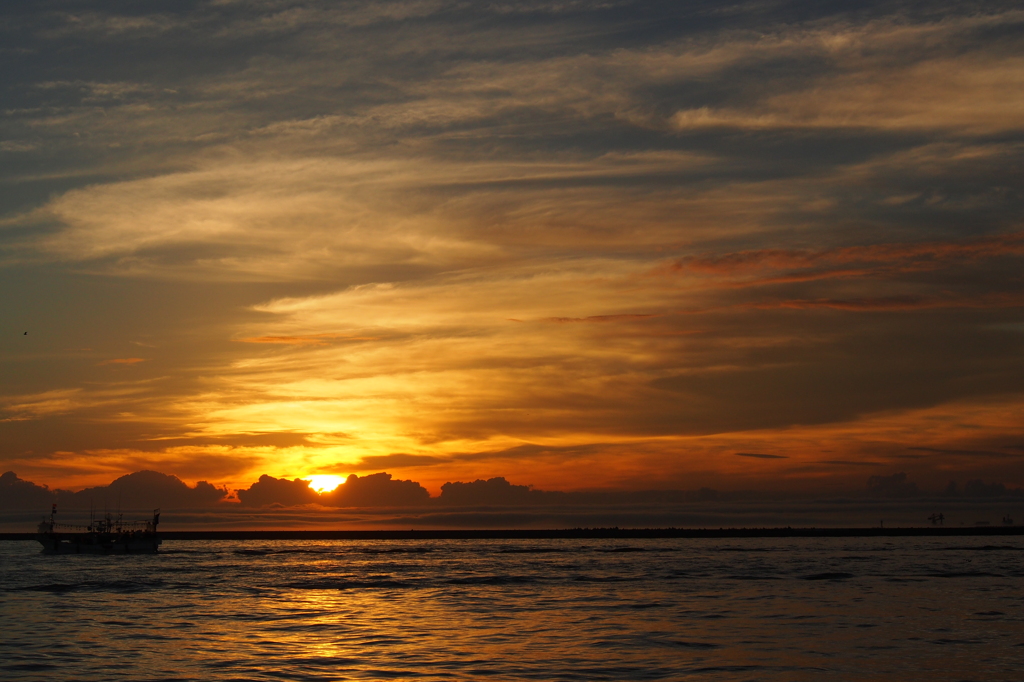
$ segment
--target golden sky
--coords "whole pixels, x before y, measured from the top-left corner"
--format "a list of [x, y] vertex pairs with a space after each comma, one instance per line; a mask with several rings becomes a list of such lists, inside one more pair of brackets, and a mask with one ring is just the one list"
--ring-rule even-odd
[[713, 488], [817, 493], [862, 490], [869, 476], [906, 472], [923, 490], [973, 478], [1024, 485], [1024, 14], [1015, 4], [620, 2], [221, 2], [54, 4], [3, 10], [0, 145], [0, 469], [48, 485], [75, 489], [145, 468], [236, 489], [260, 477], [389, 472], [437, 493], [442, 483], [498, 476], [547, 490]]

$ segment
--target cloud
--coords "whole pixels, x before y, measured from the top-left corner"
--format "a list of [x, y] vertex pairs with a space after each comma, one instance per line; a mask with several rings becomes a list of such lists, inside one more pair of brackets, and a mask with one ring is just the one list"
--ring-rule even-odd
[[512, 485], [503, 477], [496, 477], [486, 480], [478, 480], [466, 483], [460, 482], [447, 482], [441, 488], [440, 503], [447, 505], [476, 506], [519, 506], [541, 501], [537, 499], [543, 496], [537, 491], [532, 491], [530, 486], [518, 485]]
[[104, 410], [116, 405], [123, 406], [138, 399], [147, 392], [147, 381], [135, 382], [119, 382], [95, 386], [52, 389], [41, 393], [0, 396], [0, 413], [9, 415], [1, 421], [11, 422], [51, 418], [64, 414], [95, 410]]
[[7, 510], [24, 510], [31, 509], [45, 511], [48, 504], [53, 503], [58, 493], [54, 490], [50, 490], [47, 486], [40, 486], [28, 481], [21, 479], [12, 471], [8, 471], [0, 475], [0, 509]]
[[209, 507], [223, 500], [228, 494], [226, 489], [219, 489], [205, 481], [200, 481], [191, 487], [174, 476], [147, 470], [121, 476], [108, 485], [88, 488], [75, 492], [60, 489], [54, 490], [19, 479], [13, 472], [6, 472], [0, 479], [0, 504], [2, 509], [23, 511], [32, 507], [44, 512], [47, 504], [56, 503], [59, 509], [90, 509], [102, 507], [106, 509], [143, 509], [150, 508], [189, 509]]
[[30, 142], [13, 140], [2, 140], [0, 143], [0, 151], [5, 152], [28, 152], [36, 149], [36, 145]]
[[[546, 488], [645, 488], [651, 480], [724, 490], [763, 479], [776, 486], [863, 487], [846, 466], [819, 461], [824, 449], [888, 474], [914, 446], [978, 452], [969, 457], [931, 451], [906, 472], [925, 488], [945, 465], [968, 477], [994, 481], [1001, 442], [1019, 442], [1022, 282], [1019, 9], [1010, 4], [857, 7], [742, 3], [733, 11], [685, 3], [650, 5], [623, 30], [621, 3], [288, 2], [211, 3], [175, 10], [26, 11], [0, 29], [5, 43], [33, 66], [4, 72], [3, 181], [20, 190], [0, 194], [0, 284], [4, 319], [34, 322], [31, 349], [0, 339], [5, 375], [0, 458], [28, 476], [80, 485], [147, 465], [243, 487], [259, 472], [286, 481], [318, 471], [371, 472], [398, 467], [436, 494], [450, 479], [481, 480], [496, 461], [507, 476]], [[111, 366], [137, 360], [127, 338], [150, 344], [129, 385]], [[125, 76], [124, 63], [137, 64], [145, 80]]]
[[336, 340], [347, 341], [371, 341], [378, 340], [378, 337], [360, 337], [346, 336], [335, 334], [314, 334], [316, 335], [298, 336], [269, 336], [238, 339], [238, 341], [246, 343], [255, 343], [289, 345], [326, 345], [331, 342]]
[[902, 472], [886, 476], [871, 476], [868, 480], [867, 488], [870, 495], [874, 497], [897, 498], [911, 497], [919, 494], [916, 484], [909, 481], [906, 473]]
[[90, 488], [75, 493], [75, 502], [80, 504], [87, 499], [98, 503], [101, 499], [108, 504], [118, 503], [126, 508], [164, 507], [169, 508], [192, 508], [210, 506], [224, 499], [227, 495], [227, 489], [218, 488], [205, 481], [200, 481], [190, 487], [175, 476], [145, 470], [123, 476], [112, 482], [109, 486]]
[[396, 454], [362, 457], [355, 465], [362, 469], [369, 469], [414, 467], [435, 466], [450, 461], [450, 458], [425, 455], [416, 455], [401, 453]]
[[248, 488], [237, 490], [237, 496], [243, 506], [252, 507], [283, 506], [288, 507], [315, 504], [333, 507], [390, 507], [413, 506], [426, 503], [430, 498], [428, 491], [414, 481], [404, 480], [393, 480], [390, 473], [378, 473], [361, 477], [354, 474], [349, 475], [345, 482], [332, 491], [318, 493], [311, 488], [309, 481], [297, 478], [293, 480], [279, 479], [264, 474]]
[[79, 13], [61, 13], [59, 17], [60, 23], [43, 34], [50, 39], [64, 39], [73, 35], [82, 35], [95, 38], [128, 37], [135, 39], [154, 36], [181, 26], [182, 22], [166, 14], [154, 14], [147, 16], [130, 16], [111, 14], [100, 12], [81, 12]]
[[972, 239], [902, 243], [878, 243], [860, 246], [849, 246], [816, 251], [788, 249], [773, 249], [697, 256], [672, 264], [668, 270], [678, 272], [685, 269], [703, 273], [726, 275], [767, 270], [800, 270], [816, 268], [842, 267], [841, 273], [849, 273], [848, 266], [855, 266], [853, 273], [880, 271], [912, 272], [940, 269], [954, 263], [981, 259], [1002, 258], [1024, 255], [1024, 231]]
[[7, 417], [5, 421], [10, 421], [37, 418], [44, 416], [65, 413], [71, 411], [81, 405], [79, 398], [82, 392], [78, 389], [65, 389], [63, 390], [56, 390], [34, 395], [15, 396], [7, 397], [3, 405], [4, 411], [11, 416]]
[[0, 477], [0, 524], [11, 530], [29, 530], [54, 500], [58, 505], [58, 518], [67, 523], [82, 523], [85, 509], [106, 506], [132, 511], [164, 507], [164, 523], [172, 530], [336, 529], [339, 523], [348, 528], [479, 528], [668, 527], [862, 526], [865, 518], [884, 518], [888, 525], [922, 526], [938, 502], [951, 523], [1005, 515], [1005, 497], [1021, 497], [1021, 489], [974, 479], [965, 484], [964, 495], [949, 497], [950, 485], [945, 497], [930, 496], [908, 481], [906, 473], [870, 477], [867, 490], [823, 498], [805, 489], [796, 495], [762, 491], [721, 491], [706, 487], [695, 489], [615, 490], [566, 492], [510, 483], [505, 477], [445, 483], [439, 497], [429, 498], [423, 488], [413, 481], [397, 481], [385, 472], [364, 477], [352, 476], [334, 492], [318, 495], [302, 480], [278, 479], [264, 475], [247, 490], [238, 491], [242, 505], [226, 502], [225, 491], [202, 481], [190, 488], [175, 477], [144, 470], [122, 477], [110, 484], [79, 491], [55, 490], [23, 480], [10, 471]]
[[562, 317], [548, 318], [544, 321], [563, 323], [583, 322], [592, 323], [615, 322], [628, 322], [642, 320], [651, 318], [656, 316], [647, 314], [619, 314], [615, 315], [596, 315], [583, 318], [574, 318]]
[[92, 102], [112, 99], [116, 100], [135, 95], [150, 94], [154, 91], [149, 84], [124, 81], [115, 82], [57, 81], [47, 81], [36, 83], [34, 87], [45, 90], [61, 90], [65, 89], [82, 93], [82, 102]]
[[968, 450], [928, 447], [914, 447], [910, 449], [925, 452], [963, 457], [1010, 458], [1020, 457], [1021, 455], [1017, 453], [1013, 453], [988, 450]]
[[1020, 92], [1023, 60], [1004, 57], [949, 60], [941, 57], [901, 68], [887, 65], [873, 74], [862, 72], [834, 77], [808, 90], [767, 96], [754, 110], [698, 108], [677, 111], [670, 121], [680, 132], [711, 128], [737, 128], [749, 130], [779, 130], [809, 128], [842, 128], [900, 130], [954, 129], [974, 134], [991, 134], [1000, 131], [1019, 131], [1020, 123], [1013, 114], [1024, 102], [1011, 97], [1007, 100], [1000, 95], [1004, 91]]
[[1013, 496], [1020, 497], [1024, 494], [1024, 492], [1021, 488], [1009, 489], [1002, 483], [985, 483], [979, 479], [974, 479], [965, 483], [963, 489], [963, 495], [967, 497], [974, 497], [979, 498]]
[[738, 452], [734, 455], [741, 457], [755, 458], [764, 459], [788, 459], [788, 457], [783, 455], [768, 454], [756, 453], [746, 453]]
[[114, 364], [121, 365], [131, 365], [146, 361], [142, 358], [133, 357], [131, 358], [120, 358], [112, 359], [100, 362], [99, 365], [110, 365]]
[[1015, 308], [1024, 306], [1024, 295], [995, 293], [981, 296], [954, 298], [899, 296], [868, 298], [801, 300], [791, 300], [755, 303], [752, 307], [763, 308], [781, 308], [802, 309], [825, 308], [853, 311], [899, 311], [941, 308], [983, 308], [1000, 307]]
[[[1002, 130], [1020, 130], [1012, 112], [1019, 105], [1000, 97], [1003, 88], [1013, 88], [1022, 71], [1017, 56], [998, 50], [976, 49], [978, 35], [1002, 24], [1019, 24], [1023, 18], [1019, 12], [997, 13], [968, 16], [945, 16], [941, 21], [915, 23], [882, 19], [856, 25], [846, 23], [784, 30], [761, 39], [736, 40], [732, 48], [736, 61], [777, 58], [805, 59], [816, 56], [824, 68], [812, 69], [810, 78], [780, 91], [764, 89], [758, 99], [744, 107], [694, 107], [678, 110], [670, 120], [680, 130], [722, 127], [756, 130], [814, 128], [959, 129], [981, 134]], [[955, 45], [961, 50], [953, 59], [945, 52]]]
[[870, 461], [844, 460], [822, 460], [817, 463], [837, 466], [850, 467], [850, 466], [857, 467], [874, 467], [876, 468], [880, 466], [880, 462]]
[[[521, 240], [514, 227], [535, 220], [532, 211], [518, 216], [505, 195], [508, 184], [538, 184], [585, 177], [588, 184], [623, 173], [638, 175], [686, 166], [686, 158], [632, 159], [610, 156], [589, 164], [581, 160], [556, 164], [447, 162], [438, 159], [344, 160], [313, 157], [251, 161], [241, 166], [219, 165], [156, 177], [73, 190], [9, 224], [57, 223], [63, 229], [41, 235], [32, 247], [60, 261], [94, 262], [93, 267], [126, 275], [268, 281], [332, 277], [341, 268], [355, 268], [386, 275], [407, 268], [455, 268], [508, 259], [505, 250]], [[472, 222], [477, 215], [495, 211], [506, 214], [507, 227], [483, 239]], [[587, 211], [622, 210], [603, 189], [601, 200], [594, 191], [578, 192], [578, 207]], [[525, 188], [542, 202], [535, 210], [552, 201], [549, 191]], [[559, 243], [575, 237], [562, 231], [548, 235]], [[613, 229], [606, 229], [605, 240], [620, 242]], [[445, 201], [442, 196], [454, 190], [462, 199]], [[617, 198], [633, 203], [626, 190]], [[611, 224], [614, 213], [599, 220]]]
[[319, 502], [320, 498], [318, 494], [309, 487], [309, 481], [297, 478], [293, 480], [279, 479], [264, 474], [260, 476], [259, 480], [246, 489], [237, 490], [237, 496], [243, 506], [259, 507], [272, 505], [291, 506], [297, 506]]
[[[596, 233], [608, 233], [602, 214], [629, 199], [628, 185], [667, 178], [678, 201], [679, 179], [727, 184], [733, 153], [721, 147], [712, 151], [685, 150], [662, 141], [663, 148], [595, 149], [528, 156], [506, 148], [503, 162], [452, 152], [444, 135], [470, 135], [477, 145], [506, 129], [500, 139], [515, 140], [523, 118], [544, 129], [558, 119], [553, 138], [581, 125], [605, 135], [618, 125], [663, 131], [688, 111], [710, 112], [708, 105], [664, 115], [674, 102], [664, 93], [708, 90], [708, 83], [730, 82], [735, 93], [705, 92], [705, 97], [732, 99], [739, 116], [832, 121], [853, 117], [852, 126], [890, 128], [893, 121], [939, 110], [936, 101], [972, 119], [1021, 108], [1005, 98], [1019, 69], [998, 45], [978, 41], [976, 35], [1020, 22], [1019, 12], [948, 16], [942, 21], [913, 21], [900, 16], [857, 20], [841, 14], [796, 24], [780, 22], [753, 29], [721, 30], [629, 48], [607, 40], [611, 27], [594, 24], [593, 42], [581, 52], [544, 26], [499, 34], [539, 46], [515, 60], [504, 45], [475, 37], [476, 58], [464, 58], [464, 44], [474, 33], [435, 22], [430, 29], [460, 40], [430, 41], [428, 66], [419, 52], [388, 58], [354, 44], [362, 62], [357, 64], [322, 27], [364, 25], [346, 18], [368, 12], [386, 25], [396, 20], [390, 13], [362, 8], [291, 7], [284, 11], [223, 16], [214, 10], [190, 21], [205, 31], [218, 24], [236, 38], [248, 32], [241, 26], [286, 26], [304, 59], [269, 59], [251, 68], [165, 82], [166, 86], [101, 79], [53, 80], [32, 84], [43, 96], [70, 89], [92, 97], [144, 96], [145, 107], [123, 104], [104, 108], [100, 116], [82, 102], [36, 123], [78, 129], [89, 120], [89, 140], [110, 139], [110, 144], [179, 137], [192, 143], [232, 141], [248, 159], [233, 164], [213, 155], [187, 157], [173, 170], [70, 190], [23, 219], [63, 226], [32, 245], [52, 257], [75, 260], [118, 257], [118, 271], [211, 278], [288, 278], [321, 275], [329, 265], [423, 263], [450, 267], [462, 260], [501, 255], [500, 231], [482, 235], [449, 229], [455, 216], [465, 224], [467, 210], [494, 215], [494, 206], [474, 195], [461, 199], [451, 194], [486, 191], [502, 203], [523, 205], [524, 220], [547, 214], [561, 224], [595, 222]], [[341, 87], [346, 77], [357, 83], [347, 106], [334, 113], [305, 114], [293, 104], [297, 93]], [[591, 188], [561, 221], [531, 188], [561, 184], [563, 189]], [[776, 71], [779, 59], [804, 65], [764, 104], [762, 72]], [[69, 22], [75, 26], [132, 25], [125, 17], [94, 15]], [[439, 7], [397, 4], [398, 15], [416, 18], [444, 13]], [[392, 139], [395, 128], [415, 143], [406, 151], [379, 142], [381, 134]], [[390, 91], [384, 94], [362, 83], [380, 79], [372, 69], [387, 69]], [[822, 106], [847, 106], [857, 114], [791, 112]], [[262, 112], [243, 113], [235, 103], [258, 95]], [[905, 114], [872, 111], [879, 104], [917, 108]], [[518, 186], [527, 203], [496, 196]], [[906, 97], [907, 82], [930, 88], [929, 93]], [[964, 51], [953, 59], [941, 49], [943, 42]], [[147, 25], [169, 25], [170, 18], [153, 14]], [[899, 98], [871, 89], [885, 86], [903, 91]], [[572, 10], [596, 23], [601, 11]], [[963, 74], [960, 83], [927, 74]], [[298, 145], [295, 134], [319, 137]], [[333, 59], [345, 68], [325, 68]], [[760, 180], [773, 176], [766, 166]]]
[[430, 499], [428, 491], [415, 481], [392, 479], [391, 474], [382, 472], [360, 477], [355, 474], [349, 475], [344, 484], [332, 491], [321, 496], [324, 504], [339, 507], [394, 507], [422, 505]]

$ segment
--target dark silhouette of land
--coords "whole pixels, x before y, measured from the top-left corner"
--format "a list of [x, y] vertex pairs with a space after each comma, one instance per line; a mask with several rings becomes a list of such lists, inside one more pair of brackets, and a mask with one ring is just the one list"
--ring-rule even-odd
[[[581, 528], [541, 530], [533, 529], [419, 530], [288, 530], [170, 531], [160, 533], [163, 540], [431, 540], [524, 539], [644, 539], [667, 538], [816, 538], [839, 537], [951, 537], [967, 536], [982, 537], [1024, 535], [1024, 526], [997, 527], [989, 527], [821, 528], [722, 528], [717, 529], [661, 528], [630, 529], [622, 528]], [[36, 533], [0, 533], [0, 540], [34, 540]]]

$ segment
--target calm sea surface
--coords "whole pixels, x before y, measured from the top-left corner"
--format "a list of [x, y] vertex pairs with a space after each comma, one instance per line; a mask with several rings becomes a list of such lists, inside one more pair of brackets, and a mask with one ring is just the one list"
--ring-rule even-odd
[[0, 542], [0, 680], [461, 680], [1024, 680], [1024, 539], [1017, 538], [773, 539], [717, 540], [383, 541], [167, 542], [156, 556], [42, 556], [35, 542]]

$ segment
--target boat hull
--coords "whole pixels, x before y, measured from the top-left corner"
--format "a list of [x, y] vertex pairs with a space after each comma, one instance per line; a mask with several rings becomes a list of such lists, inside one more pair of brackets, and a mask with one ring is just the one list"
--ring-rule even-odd
[[103, 555], [124, 554], [156, 554], [162, 540], [153, 533], [137, 534], [73, 533], [67, 534], [47, 533], [38, 535], [37, 540], [43, 545], [42, 554], [99, 554]]

